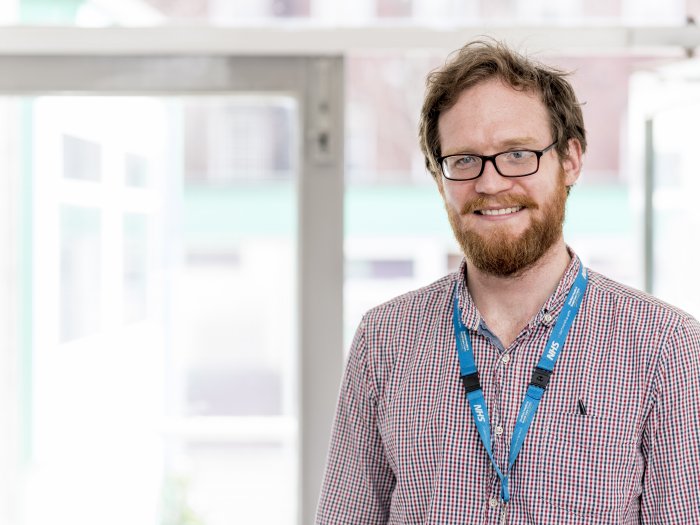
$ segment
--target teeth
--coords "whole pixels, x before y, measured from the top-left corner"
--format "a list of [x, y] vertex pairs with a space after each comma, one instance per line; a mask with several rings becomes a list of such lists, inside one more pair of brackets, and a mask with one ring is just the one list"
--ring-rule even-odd
[[519, 207], [508, 208], [491, 210], [480, 210], [481, 215], [502, 215], [514, 213], [518, 212], [518, 211], [523, 208]]

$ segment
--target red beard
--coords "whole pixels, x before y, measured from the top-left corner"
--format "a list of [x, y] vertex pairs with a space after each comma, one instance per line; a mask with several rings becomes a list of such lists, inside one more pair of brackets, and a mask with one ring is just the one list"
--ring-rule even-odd
[[[472, 231], [462, 229], [460, 217], [493, 204], [493, 200], [480, 197], [466, 204], [460, 216], [448, 208], [448, 217], [455, 236], [469, 262], [484, 273], [501, 277], [516, 276], [522, 274], [544, 255], [562, 235], [567, 195], [567, 189], [564, 183], [562, 171], [559, 177], [559, 181], [553, 197], [543, 207], [542, 217], [533, 217], [530, 225], [520, 236], [514, 236], [503, 228], [495, 228], [487, 237]], [[498, 206], [503, 208], [523, 206], [531, 210], [538, 210], [538, 206], [533, 200], [523, 196], [513, 196], [503, 201], [498, 199]]]

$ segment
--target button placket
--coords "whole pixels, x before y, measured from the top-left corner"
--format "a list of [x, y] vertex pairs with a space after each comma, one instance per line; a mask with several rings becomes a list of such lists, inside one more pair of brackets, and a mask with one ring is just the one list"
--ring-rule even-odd
[[[503, 393], [505, 376], [504, 370], [498, 364], [501, 358], [499, 357], [495, 367], [494, 374], [496, 381], [493, 398], [493, 403], [494, 409], [491, 424], [493, 448], [493, 454], [500, 468], [503, 468], [508, 452], [508, 447], [504, 440], [503, 436], [504, 432], [503, 428], [504, 416], [503, 410], [504, 404]], [[500, 487], [500, 478], [497, 485]]]

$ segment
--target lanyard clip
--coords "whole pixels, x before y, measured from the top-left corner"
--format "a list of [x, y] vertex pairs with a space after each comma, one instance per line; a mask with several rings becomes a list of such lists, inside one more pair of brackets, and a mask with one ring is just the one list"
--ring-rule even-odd
[[473, 373], [460, 376], [464, 386], [466, 393], [468, 394], [473, 391], [481, 389], [478, 374], [478, 372], [473, 372]]
[[539, 367], [535, 367], [532, 374], [530, 384], [538, 387], [544, 390], [547, 388], [552, 372], [551, 370], [547, 370]]
[[510, 500], [510, 495], [508, 487], [508, 481], [509, 483], [508, 474], [501, 479], [501, 498], [503, 507], [505, 510], [505, 506]]

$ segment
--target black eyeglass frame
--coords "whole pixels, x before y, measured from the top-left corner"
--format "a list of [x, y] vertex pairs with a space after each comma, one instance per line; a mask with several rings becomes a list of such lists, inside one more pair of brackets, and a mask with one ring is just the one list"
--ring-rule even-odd
[[[535, 174], [539, 170], [541, 157], [556, 145], [558, 141], [553, 142], [553, 143], [541, 150], [524, 149], [516, 149], [497, 153], [493, 155], [481, 155], [470, 153], [459, 153], [438, 157], [437, 160], [440, 166], [442, 174], [446, 179], [459, 182], [474, 180], [480, 177], [483, 173], [487, 162], [490, 161], [499, 175], [509, 178], [515, 178], [529, 176]], [[535, 154], [537, 161], [537, 165], [533, 172], [517, 175], [507, 175], [502, 173], [499, 169], [495, 161], [497, 157], [501, 155], [516, 152], [514, 151], [526, 152], [530, 152]], [[444, 162], [446, 158], [461, 156], [465, 155], [479, 158], [482, 162], [480, 171], [476, 176], [465, 179], [463, 178], [457, 179], [449, 177], [445, 172]]]

